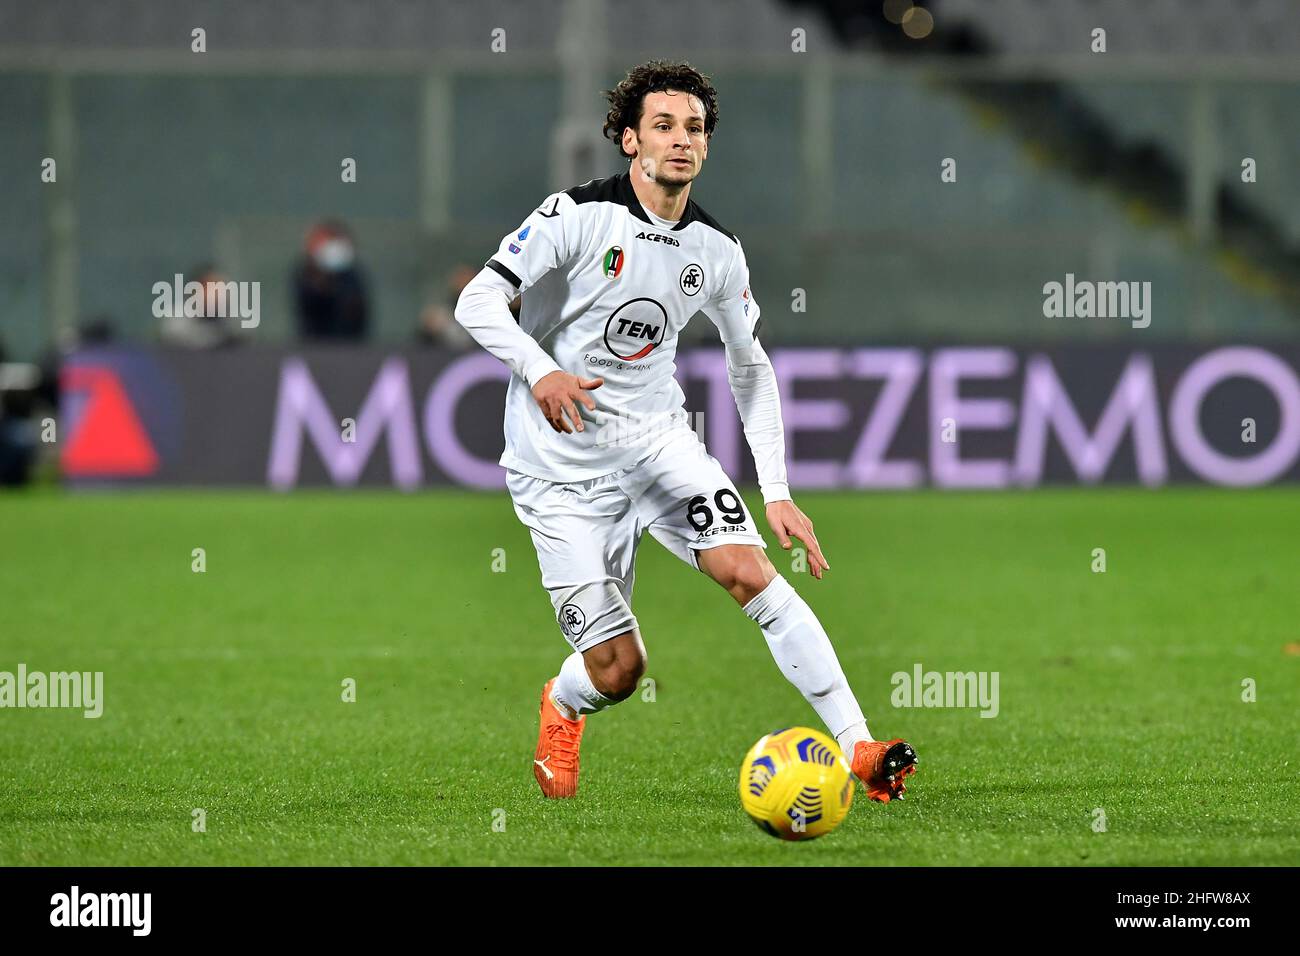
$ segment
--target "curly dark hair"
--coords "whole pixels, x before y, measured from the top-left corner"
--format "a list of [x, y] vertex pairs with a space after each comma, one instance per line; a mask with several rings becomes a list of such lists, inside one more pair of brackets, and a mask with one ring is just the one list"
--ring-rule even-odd
[[704, 107], [706, 135], [711, 136], [716, 126], [719, 115], [716, 90], [710, 83], [709, 78], [686, 63], [673, 63], [661, 60], [652, 60], [633, 68], [612, 90], [603, 91], [610, 104], [603, 128], [603, 135], [612, 141], [622, 157], [629, 160], [633, 158], [623, 151], [622, 135], [626, 127], [637, 131], [644, 112], [644, 98], [647, 94], [672, 90], [698, 97]]

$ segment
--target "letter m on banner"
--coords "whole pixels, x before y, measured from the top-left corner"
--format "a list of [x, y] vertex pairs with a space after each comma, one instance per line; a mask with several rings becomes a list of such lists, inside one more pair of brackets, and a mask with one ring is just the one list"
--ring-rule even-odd
[[293, 488], [299, 481], [304, 433], [309, 436], [334, 485], [354, 485], [359, 480], [381, 435], [386, 432], [393, 482], [401, 488], [414, 488], [422, 483], [423, 473], [407, 366], [402, 359], [392, 358], [383, 363], [356, 418], [355, 442], [343, 442], [339, 426], [339, 417], [330, 409], [303, 359], [286, 359], [281, 370], [268, 470], [268, 482], [277, 489]]

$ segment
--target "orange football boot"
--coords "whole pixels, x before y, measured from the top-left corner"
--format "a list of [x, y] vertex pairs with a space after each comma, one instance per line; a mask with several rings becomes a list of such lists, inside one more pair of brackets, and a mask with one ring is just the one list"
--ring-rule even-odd
[[576, 721], [563, 717], [550, 697], [555, 678], [545, 684], [541, 698], [539, 738], [534, 760], [534, 775], [546, 798], [570, 798], [576, 795], [578, 785], [580, 744], [585, 724], [585, 716], [580, 716]]
[[905, 792], [904, 778], [916, 772], [916, 765], [920, 760], [911, 746], [900, 738], [886, 742], [872, 741], [859, 741], [856, 745], [850, 763], [853, 773], [862, 781], [871, 800], [887, 803], [892, 799], [901, 801]]

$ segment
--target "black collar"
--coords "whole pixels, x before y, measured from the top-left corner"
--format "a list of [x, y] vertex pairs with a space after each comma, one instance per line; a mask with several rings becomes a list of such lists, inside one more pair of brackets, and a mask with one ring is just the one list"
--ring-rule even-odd
[[[617, 188], [617, 193], [621, 201], [635, 217], [655, 228], [665, 228], [649, 219], [639, 199], [636, 195], [630, 180], [630, 172], [624, 172], [618, 177]], [[669, 231], [679, 231], [697, 218], [696, 207], [694, 201], [688, 198], [682, 217]]]

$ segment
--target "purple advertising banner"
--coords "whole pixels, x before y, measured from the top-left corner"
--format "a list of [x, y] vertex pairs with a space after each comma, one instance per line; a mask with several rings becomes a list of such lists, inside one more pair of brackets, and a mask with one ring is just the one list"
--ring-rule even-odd
[[[877, 348], [775, 348], [771, 352], [780, 386], [791, 484], [800, 489], [1010, 488], [1054, 484], [1201, 482], [1243, 487], [1300, 479], [1300, 348], [1233, 344], [1201, 347], [1171, 346], [1137, 350], [1112, 346]], [[157, 349], [106, 349], [81, 352], [67, 359], [63, 368], [64, 474], [72, 484], [264, 485], [282, 490], [308, 486], [391, 486], [407, 490], [440, 483], [487, 489], [504, 488], [502, 418], [508, 369], [484, 352], [318, 348], [186, 352]], [[697, 428], [711, 452], [739, 482], [755, 476], [719, 349], [680, 352], [676, 370]]]

